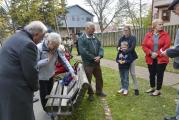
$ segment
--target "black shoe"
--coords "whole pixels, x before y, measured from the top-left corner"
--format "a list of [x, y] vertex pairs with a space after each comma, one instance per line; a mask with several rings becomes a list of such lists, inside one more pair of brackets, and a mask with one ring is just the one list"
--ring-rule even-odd
[[33, 98], [33, 103], [39, 101], [39, 99], [34, 97]]
[[135, 88], [134, 93], [137, 97], [139, 95], [139, 91], [140, 90], [136, 89]]
[[89, 101], [93, 101], [94, 100], [94, 96], [93, 95], [89, 95], [88, 98]]
[[107, 95], [105, 93], [101, 92], [102, 93], [96, 93], [97, 96], [102, 97], [106, 97]]
[[164, 120], [177, 120], [176, 117], [176, 116], [172, 117], [165, 117]]

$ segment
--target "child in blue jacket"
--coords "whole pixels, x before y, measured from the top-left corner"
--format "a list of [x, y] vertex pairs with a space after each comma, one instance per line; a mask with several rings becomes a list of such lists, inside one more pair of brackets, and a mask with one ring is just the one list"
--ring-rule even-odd
[[119, 93], [123, 93], [121, 94], [126, 95], [128, 94], [129, 78], [129, 69], [130, 65], [134, 59], [132, 55], [132, 54], [127, 52], [128, 46], [128, 42], [126, 41], [122, 41], [120, 47], [118, 49], [118, 53], [116, 58], [116, 62], [118, 63], [119, 72], [120, 72], [121, 85], [122, 85], [120, 90], [116, 92]]

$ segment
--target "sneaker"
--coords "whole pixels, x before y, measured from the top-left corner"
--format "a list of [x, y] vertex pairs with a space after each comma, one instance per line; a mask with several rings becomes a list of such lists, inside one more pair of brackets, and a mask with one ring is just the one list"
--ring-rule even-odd
[[128, 90], [124, 90], [123, 93], [123, 95], [127, 95], [128, 94]]
[[97, 96], [102, 97], [106, 97], [107, 95], [103, 92], [99, 93], [96, 93]]
[[139, 91], [140, 90], [136, 89], [135, 88], [134, 93], [137, 97], [139, 95]]
[[161, 94], [159, 90], [155, 90], [154, 92], [149, 95], [151, 96], [159, 96]]
[[123, 93], [124, 89], [121, 89], [116, 92], [119, 94]]
[[94, 100], [94, 96], [93, 95], [89, 95], [88, 98], [89, 101], [93, 101]]
[[147, 90], [146, 93], [150, 93], [155, 91], [155, 88], [151, 88]]
[[177, 120], [176, 117], [176, 116], [172, 117], [165, 117], [164, 120]]

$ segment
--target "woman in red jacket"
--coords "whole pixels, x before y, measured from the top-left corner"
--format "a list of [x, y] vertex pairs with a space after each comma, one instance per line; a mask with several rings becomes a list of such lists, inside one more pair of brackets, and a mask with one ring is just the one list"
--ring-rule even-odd
[[156, 96], [160, 95], [160, 90], [162, 86], [164, 73], [166, 67], [169, 62], [169, 58], [160, 54], [162, 53], [159, 51], [163, 51], [170, 47], [170, 37], [168, 33], [163, 30], [163, 22], [161, 19], [157, 19], [152, 22], [152, 26], [153, 30], [152, 31], [147, 33], [143, 41], [142, 46], [144, 53], [145, 51], [146, 57], [145, 55], [147, 65], [148, 65], [149, 74], [150, 82], [150, 89], [145, 92], [150, 93], [151, 96]]

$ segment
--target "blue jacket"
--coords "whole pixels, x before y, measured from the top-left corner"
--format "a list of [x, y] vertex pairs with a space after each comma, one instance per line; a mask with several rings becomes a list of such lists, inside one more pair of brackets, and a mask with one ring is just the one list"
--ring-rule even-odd
[[138, 58], [137, 54], [135, 50], [136, 44], [136, 37], [132, 35], [128, 37], [122, 36], [118, 41], [118, 46], [117, 47], [121, 46], [121, 42], [125, 41], [128, 42], [129, 46], [128, 51], [127, 49], [127, 53], [131, 53], [134, 58], [137, 59]]
[[[135, 58], [133, 57], [131, 53], [123, 52], [124, 51], [119, 51], [116, 58], [116, 61], [118, 64], [119, 69], [129, 69], [129, 68], [131, 64]], [[125, 61], [125, 63], [123, 64], [119, 63], [119, 60]]]

